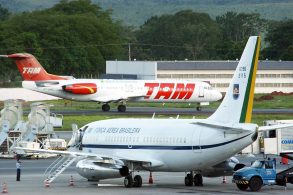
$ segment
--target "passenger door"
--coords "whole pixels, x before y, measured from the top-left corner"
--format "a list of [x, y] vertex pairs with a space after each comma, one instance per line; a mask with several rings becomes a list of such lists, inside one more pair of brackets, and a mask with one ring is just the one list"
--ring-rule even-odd
[[204, 97], [204, 86], [199, 86], [199, 97], [202, 98]]
[[202, 152], [201, 149], [200, 139], [201, 135], [201, 129], [197, 130], [194, 130], [192, 138], [192, 144], [191, 142], [192, 146], [192, 149], [194, 153], [198, 153]]

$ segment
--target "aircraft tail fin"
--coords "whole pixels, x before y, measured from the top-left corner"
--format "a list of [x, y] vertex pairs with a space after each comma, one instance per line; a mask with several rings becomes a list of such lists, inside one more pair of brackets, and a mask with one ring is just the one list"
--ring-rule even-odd
[[60, 76], [49, 74], [46, 71], [34, 56], [30, 54], [24, 53], [18, 53], [14, 54], [6, 55], [1, 55], [0, 57], [5, 57], [9, 58], [14, 59], [19, 71], [21, 74], [23, 78], [23, 80], [30, 81], [52, 80], [66, 80], [66, 78]]
[[229, 86], [227, 93], [219, 107], [208, 119], [218, 122], [225, 123], [250, 123], [251, 121], [255, 85], [257, 66], [258, 68], [258, 60], [260, 48], [260, 36], [251, 36], [248, 41], [242, 55]]

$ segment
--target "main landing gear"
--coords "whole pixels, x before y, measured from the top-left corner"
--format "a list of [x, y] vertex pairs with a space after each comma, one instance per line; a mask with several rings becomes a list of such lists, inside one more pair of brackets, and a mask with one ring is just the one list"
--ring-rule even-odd
[[203, 182], [202, 175], [200, 174], [195, 174], [194, 176], [193, 171], [191, 171], [191, 172], [187, 174], [184, 181], [186, 186], [193, 186], [193, 184], [196, 186], [203, 186]]
[[130, 163], [130, 170], [132, 170], [129, 174], [129, 175], [125, 177], [124, 181], [124, 185], [126, 188], [137, 187], [141, 187], [142, 185], [142, 177], [139, 175], [135, 175], [133, 179], [134, 171], [134, 167], [133, 163]]
[[[125, 112], [126, 110], [126, 105], [122, 104], [120, 104], [120, 106], [119, 104], [117, 108], [118, 112]], [[102, 105], [102, 109], [104, 112], [108, 112], [110, 109], [110, 105], [108, 104], [104, 104]]]
[[142, 177], [139, 175], [135, 175], [133, 179], [132, 174], [128, 175], [130, 176], [125, 177], [124, 181], [124, 185], [126, 188], [137, 187], [141, 187], [142, 185]]
[[110, 109], [110, 108], [109, 104], [104, 104], [102, 105], [102, 109], [104, 112], [108, 112]]
[[126, 106], [122, 104], [120, 106], [119, 104], [117, 108], [118, 112], [125, 112], [126, 110]]

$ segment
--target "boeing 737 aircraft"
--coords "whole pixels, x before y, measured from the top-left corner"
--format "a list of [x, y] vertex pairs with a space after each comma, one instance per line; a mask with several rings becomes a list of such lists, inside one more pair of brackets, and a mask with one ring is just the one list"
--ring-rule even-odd
[[18, 54], [2, 55], [0, 57], [6, 57], [14, 59], [23, 78], [22, 86], [27, 89], [66, 99], [78, 101], [93, 101], [102, 103], [102, 111], [109, 111], [110, 109], [109, 103], [114, 102], [118, 103], [118, 112], [126, 112], [126, 101], [152, 102], [193, 102], [197, 103], [197, 110], [200, 110], [200, 105], [208, 105], [210, 102], [219, 100], [223, 97], [220, 92], [214, 89], [206, 82], [193, 81], [157, 80], [118, 80], [82, 79], [75, 79], [71, 77], [48, 74], [45, 70], [33, 55], [24, 53], [16, 53]]
[[[206, 119], [113, 119], [98, 121], [90, 123], [75, 131], [68, 145], [77, 150], [73, 151], [56, 151], [40, 149], [16, 148], [18, 152], [23, 151], [30, 151], [51, 153], [67, 155], [73, 158], [68, 160], [64, 164], [60, 165], [63, 169], [71, 162], [78, 159], [76, 166], [78, 173], [89, 180], [96, 181], [112, 178], [125, 177], [124, 182], [125, 187], [142, 187], [142, 179], [140, 175], [135, 175], [138, 171], [163, 172], [187, 172], [184, 182], [186, 186], [197, 185], [202, 185], [202, 176], [219, 176], [231, 173], [235, 169], [242, 167], [232, 156], [239, 152], [257, 139], [258, 131], [258, 125], [250, 123], [252, 111], [256, 75], [260, 45], [260, 37], [254, 36], [249, 38], [243, 53], [224, 99], [219, 107], [213, 115]], [[49, 182], [56, 178], [56, 173], [48, 177]]]

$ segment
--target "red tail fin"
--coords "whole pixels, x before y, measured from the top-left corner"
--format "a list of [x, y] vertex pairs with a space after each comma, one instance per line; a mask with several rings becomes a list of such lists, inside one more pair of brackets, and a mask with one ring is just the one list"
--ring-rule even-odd
[[7, 55], [8, 58], [10, 58], [14, 59], [19, 70], [24, 80], [38, 81], [43, 80], [66, 80], [66, 78], [60, 76], [49, 74], [46, 71], [41, 65], [38, 61], [33, 55], [25, 53], [17, 53], [15, 54]]

